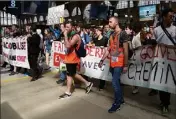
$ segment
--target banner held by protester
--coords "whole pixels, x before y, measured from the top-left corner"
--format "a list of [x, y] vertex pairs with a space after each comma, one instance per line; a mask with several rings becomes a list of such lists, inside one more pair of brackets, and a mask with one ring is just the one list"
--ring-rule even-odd
[[30, 69], [29, 63], [28, 60], [28, 53], [27, 36], [20, 36], [22, 37], [10, 38], [2, 38], [2, 42], [3, 52], [3, 60], [8, 63], [14, 66], [26, 68]]
[[[128, 71], [124, 74], [122, 75], [121, 79], [122, 83], [129, 85], [138, 86], [155, 89], [173, 93], [176, 93], [176, 74], [173, 72], [176, 72], [176, 48], [163, 45], [157, 45], [156, 47], [154, 46], [146, 46], [142, 47], [135, 51], [135, 52], [133, 56], [129, 62]], [[106, 80], [111, 81], [112, 77], [109, 71], [109, 61], [110, 60], [106, 59], [102, 68], [99, 68], [98, 65], [99, 62], [104, 53], [104, 48], [96, 47], [88, 47], [86, 48], [87, 52], [87, 56], [85, 58], [81, 58], [80, 71], [82, 74], [93, 78]], [[64, 56], [64, 44], [60, 42], [57, 41], [53, 43], [52, 50], [52, 55], [53, 59], [51, 65], [55, 67], [59, 67], [62, 62], [63, 64]]]

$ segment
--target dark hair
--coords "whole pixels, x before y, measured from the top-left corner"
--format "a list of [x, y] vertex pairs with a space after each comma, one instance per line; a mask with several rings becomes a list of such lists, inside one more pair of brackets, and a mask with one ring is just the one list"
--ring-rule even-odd
[[31, 27], [31, 30], [34, 32], [36, 32], [37, 26], [33, 24]]
[[163, 17], [168, 15], [169, 12], [173, 12], [174, 11], [170, 8], [165, 8], [162, 12], [161, 16]]
[[114, 16], [112, 16], [111, 18], [110, 16], [110, 20], [112, 18], [116, 20], [116, 22], [120, 23], [119, 22], [118, 17]]
[[71, 24], [69, 25], [74, 26], [73, 22], [69, 21], [68, 21], [64, 24]]
[[138, 23], [135, 23], [133, 26], [134, 29], [133, 29], [135, 33], [136, 33], [140, 32], [142, 28], [142, 24]]
[[99, 27], [96, 27], [96, 29], [97, 29], [103, 33], [103, 28]]
[[128, 27], [131, 31], [133, 28], [131, 24], [127, 24], [126, 27], [127, 29]]

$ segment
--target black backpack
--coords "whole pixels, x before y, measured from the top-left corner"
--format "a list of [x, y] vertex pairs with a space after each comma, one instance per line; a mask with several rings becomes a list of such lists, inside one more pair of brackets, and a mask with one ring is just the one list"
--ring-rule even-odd
[[[83, 43], [82, 39], [80, 45], [78, 49], [76, 49], [77, 45], [76, 43], [75, 47], [75, 51], [77, 55], [77, 56], [81, 58], [82, 57], [86, 57], [86, 50], [84, 46], [84, 41]], [[75, 34], [76, 35], [75, 33], [73, 36], [72, 34], [72, 38]], [[76, 34], [78, 35], [80, 34]], [[81, 39], [81, 38], [80, 37], [80, 39]]]

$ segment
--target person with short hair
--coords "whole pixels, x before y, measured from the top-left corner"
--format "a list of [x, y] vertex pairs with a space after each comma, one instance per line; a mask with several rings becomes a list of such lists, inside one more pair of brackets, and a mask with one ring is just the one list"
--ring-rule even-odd
[[73, 79], [77, 79], [84, 83], [86, 86], [86, 93], [89, 93], [93, 85], [93, 83], [91, 82], [86, 81], [82, 76], [76, 73], [77, 67], [80, 62], [80, 57], [78, 57], [75, 50], [79, 48], [81, 44], [82, 40], [81, 42], [81, 38], [77, 33], [76, 35], [74, 31], [73, 33], [73, 28], [72, 30], [73, 24], [71, 22], [67, 22], [69, 23], [66, 23], [66, 27], [64, 32], [64, 36], [65, 52], [65, 58], [64, 63], [66, 64], [67, 74], [67, 88], [66, 92], [62, 95], [61, 94], [60, 98], [66, 98], [70, 97], [72, 93], [71, 91]]
[[115, 32], [111, 35], [109, 43], [109, 47], [106, 50], [102, 58], [99, 63], [99, 65], [100, 69], [103, 65], [103, 63], [107, 56], [110, 54], [110, 70], [112, 74], [112, 84], [114, 89], [115, 95], [114, 103], [113, 103], [111, 108], [108, 110], [109, 114], [121, 109], [120, 108], [121, 104], [125, 103], [124, 102], [122, 90], [120, 84], [120, 78], [122, 71], [123, 73], [127, 72], [128, 66], [128, 37], [126, 31], [122, 31], [122, 30], [119, 26], [118, 18], [114, 17], [111, 17], [109, 20], [109, 25], [114, 31]]
[[34, 24], [31, 28], [32, 33], [31, 36], [28, 37], [28, 46], [29, 62], [30, 68], [32, 75], [32, 79], [29, 81], [36, 81], [40, 76], [42, 72], [43, 71], [39, 69], [38, 65], [37, 61], [38, 63], [38, 58], [40, 51], [40, 39], [41, 41], [40, 37], [36, 32], [36, 27]]
[[[167, 8], [162, 11], [162, 21], [159, 26], [155, 28], [153, 33], [156, 40], [158, 44], [159, 43], [160, 43], [168, 45], [176, 46], [176, 26], [172, 26], [174, 13], [172, 9], [168, 8]], [[165, 114], [169, 112], [170, 98], [170, 93], [162, 91], [159, 91], [159, 94], [161, 102], [160, 105], [162, 113]], [[169, 35], [170, 33], [170, 39], [169, 36], [165, 33], [168, 32]], [[166, 31], [164, 31], [165, 29]]]

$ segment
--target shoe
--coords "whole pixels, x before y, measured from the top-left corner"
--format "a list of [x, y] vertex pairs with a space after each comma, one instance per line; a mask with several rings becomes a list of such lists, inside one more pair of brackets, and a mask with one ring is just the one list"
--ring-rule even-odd
[[38, 80], [35, 78], [33, 78], [29, 81], [32, 82]]
[[114, 103], [110, 109], [108, 111], [109, 113], [113, 113], [119, 110], [120, 110], [120, 105], [118, 105]]
[[90, 82], [89, 86], [86, 87], [86, 93], [88, 94], [90, 92], [93, 85], [93, 84], [94, 83]]
[[160, 103], [158, 106], [158, 110], [162, 110], [163, 105], [164, 107], [163, 103]]
[[17, 74], [17, 73], [13, 71], [8, 75], [11, 76]]
[[138, 88], [134, 88], [132, 92], [132, 94], [138, 94], [139, 93], [139, 89]]
[[52, 67], [49, 67], [44, 70], [48, 70]]
[[123, 101], [125, 100], [121, 101], [121, 105], [125, 105], [125, 101]]
[[9, 69], [8, 72], [12, 72], [14, 70]]
[[150, 96], [154, 96], [158, 94], [158, 91], [154, 90], [151, 90], [148, 95]]
[[103, 91], [104, 89], [103, 88], [99, 88], [99, 91]]
[[162, 106], [161, 112], [164, 116], [165, 115], [169, 113], [169, 109], [168, 106]]
[[38, 71], [38, 73], [35, 78], [37, 79], [41, 78], [42, 72], [43, 72], [43, 68], [39, 68]]
[[27, 72], [23, 74], [26, 76], [29, 76], [29, 73]]
[[6, 66], [4, 65], [2, 65], [1, 68], [6, 68]]
[[65, 93], [60, 96], [59, 95], [59, 99], [70, 98], [71, 96], [71, 94], [69, 94]]
[[66, 81], [59, 79], [61, 80], [57, 80], [56, 82], [57, 84], [61, 84], [65, 82]]

